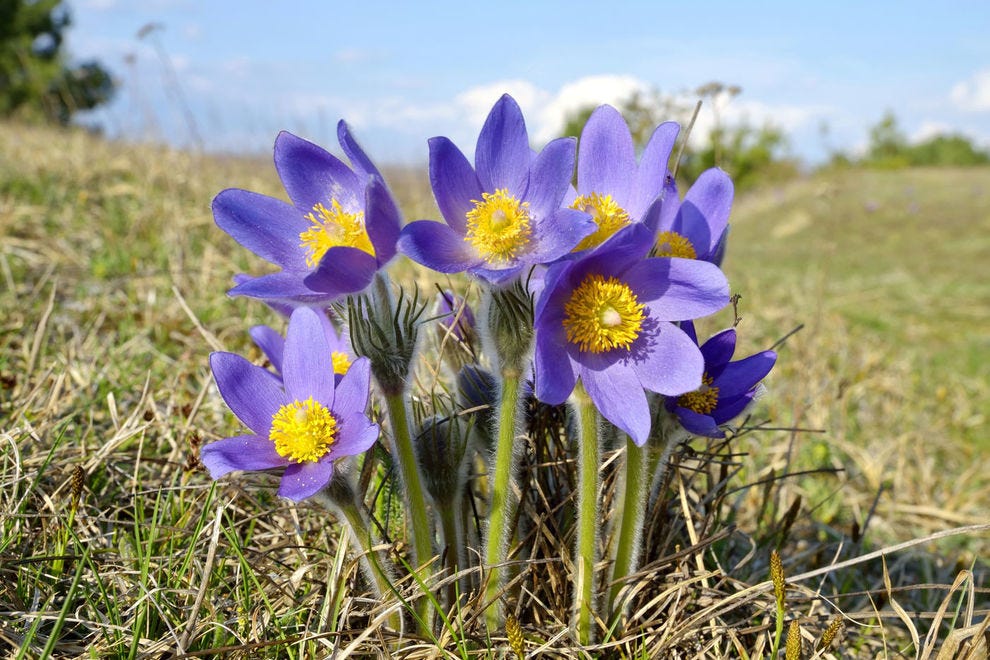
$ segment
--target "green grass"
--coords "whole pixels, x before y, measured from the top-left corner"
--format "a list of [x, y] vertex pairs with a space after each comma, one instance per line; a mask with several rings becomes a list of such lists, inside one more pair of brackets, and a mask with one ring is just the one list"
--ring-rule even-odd
[[[364, 654], [385, 644], [369, 626], [384, 605], [367, 601], [356, 562], [321, 509], [278, 501], [268, 475], [238, 475], [215, 486], [197, 464], [197, 446], [237, 429], [211, 383], [206, 356], [220, 347], [257, 356], [245, 333], [250, 324], [279, 322], [263, 305], [223, 296], [234, 273], [264, 268], [213, 225], [209, 201], [224, 187], [283, 194], [268, 161], [207, 158], [164, 150], [110, 144], [86, 135], [0, 123], [0, 559], [0, 648], [13, 657], [141, 657], [175, 652], [236, 657], [320, 657], [349, 644]], [[789, 338], [752, 420], [822, 432], [748, 431], [722, 448], [695, 445], [695, 452], [716, 451], [731, 464], [725, 468], [682, 452], [679, 476], [669, 484], [670, 508], [652, 512], [653, 535], [675, 556], [696, 538], [699, 550], [646, 569], [625, 595], [654, 622], [639, 635], [619, 631], [595, 653], [641, 657], [697, 643], [712, 657], [767, 654], [774, 624], [765, 568], [770, 547], [779, 547], [789, 576], [954, 527], [987, 522], [990, 383], [990, 170], [833, 171], [750, 194], [736, 202], [726, 272], [740, 300], [740, 352], [764, 349], [800, 323], [803, 329]], [[985, 530], [924, 542], [888, 556], [889, 590], [877, 559], [829, 574], [825, 587], [847, 619], [836, 657], [913, 654], [911, 628], [941, 644], [950, 632], [979, 622], [990, 608], [986, 585], [987, 534]], [[567, 599], [552, 564], [532, 565], [517, 578], [532, 592], [525, 611], [542, 615], [522, 622], [527, 651], [574, 658], [566, 633]], [[439, 637], [447, 657], [495, 657], [505, 637], [484, 640], [467, 610]], [[815, 638], [835, 612], [813, 593], [820, 582], [807, 579], [788, 590], [789, 613]], [[408, 219], [437, 217], [421, 172], [388, 173]], [[428, 657], [437, 645], [428, 641], [405, 648], [405, 657]], [[963, 569], [973, 569], [973, 581], [950, 588]], [[74, 492], [71, 476], [81, 469], [85, 487]], [[525, 502], [524, 515], [545, 515], [533, 502]], [[891, 594], [910, 616], [890, 607]], [[669, 590], [672, 599], [646, 606]], [[790, 523], [785, 511], [800, 497]], [[732, 322], [724, 313], [710, 327]]]

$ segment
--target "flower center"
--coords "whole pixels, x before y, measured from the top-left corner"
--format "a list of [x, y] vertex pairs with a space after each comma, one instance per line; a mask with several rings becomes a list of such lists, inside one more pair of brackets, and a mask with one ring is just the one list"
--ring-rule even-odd
[[564, 325], [568, 341], [578, 344], [580, 350], [601, 353], [617, 348], [627, 349], [639, 336], [643, 322], [645, 305], [638, 303], [638, 299], [629, 286], [613, 277], [605, 278], [598, 274], [589, 274], [573, 292], [564, 307], [565, 314]]
[[678, 257], [692, 259], [697, 259], [697, 254], [693, 246], [688, 238], [676, 232], [670, 231], [666, 231], [659, 235], [654, 249], [656, 257]]
[[630, 219], [626, 211], [616, 203], [610, 195], [601, 195], [597, 193], [591, 193], [587, 195], [582, 195], [577, 197], [570, 207], [573, 209], [583, 211], [591, 215], [598, 227], [596, 231], [584, 238], [572, 251], [576, 252], [598, 246], [622, 228], [630, 223]]
[[693, 411], [700, 414], [708, 415], [717, 407], [719, 398], [719, 387], [712, 387], [713, 380], [706, 372], [703, 376], [703, 382], [701, 387], [697, 390], [681, 395], [676, 402], [679, 406]]
[[505, 263], [514, 259], [528, 247], [531, 234], [530, 220], [527, 202], [521, 203], [505, 189], [499, 189], [492, 193], [482, 193], [483, 201], [471, 200], [476, 206], [466, 214], [467, 230], [464, 240], [469, 242], [488, 262]]
[[334, 374], [339, 375], [345, 375], [351, 363], [351, 359], [349, 355], [340, 351], [332, 351], [331, 355]]
[[337, 200], [333, 198], [330, 209], [318, 202], [305, 217], [312, 225], [299, 235], [301, 242], [300, 246], [308, 251], [306, 262], [311, 268], [316, 267], [322, 258], [331, 247], [345, 246], [358, 248], [374, 257], [375, 251], [365, 228], [363, 212], [349, 213], [345, 211]]
[[310, 397], [304, 402], [297, 401], [283, 406], [274, 414], [269, 437], [279, 455], [298, 463], [309, 461], [316, 462], [328, 453], [337, 436], [337, 422], [329, 409]]

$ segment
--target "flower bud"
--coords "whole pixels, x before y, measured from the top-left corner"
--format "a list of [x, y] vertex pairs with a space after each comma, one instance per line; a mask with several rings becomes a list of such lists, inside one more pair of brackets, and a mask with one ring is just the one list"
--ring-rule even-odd
[[464, 491], [466, 472], [467, 423], [457, 416], [434, 416], [424, 421], [415, 441], [415, 447], [424, 478], [424, 485], [438, 506], [453, 506]]

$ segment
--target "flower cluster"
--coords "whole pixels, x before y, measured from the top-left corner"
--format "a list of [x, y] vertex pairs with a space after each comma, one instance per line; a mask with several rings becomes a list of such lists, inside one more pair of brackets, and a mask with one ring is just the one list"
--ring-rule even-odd
[[[720, 437], [753, 399], [777, 356], [769, 350], [733, 363], [736, 330], [722, 331], [699, 346], [693, 321], [718, 312], [729, 303], [729, 286], [722, 269], [733, 189], [730, 177], [716, 168], [703, 173], [681, 200], [668, 163], [680, 127], [670, 122], [659, 125], [638, 157], [628, 125], [616, 109], [604, 105], [592, 113], [579, 139], [559, 138], [534, 152], [519, 105], [506, 94], [495, 105], [480, 132], [472, 163], [451, 140], [439, 136], [429, 141], [429, 179], [443, 222], [421, 218], [405, 225], [384, 179], [341, 121], [337, 135], [350, 166], [314, 144], [283, 131], [275, 141], [274, 162], [290, 202], [239, 189], [221, 191], [212, 204], [216, 223], [240, 244], [282, 270], [262, 276], [237, 275], [230, 294], [259, 298], [289, 318], [286, 336], [264, 325], [249, 331], [274, 370], [268, 370], [230, 353], [214, 353], [210, 362], [221, 397], [250, 432], [206, 444], [200, 456], [215, 479], [237, 470], [281, 470], [280, 495], [295, 500], [325, 495], [345, 513], [363, 505], [349, 481], [347, 465], [378, 441], [380, 428], [367, 417], [374, 380], [387, 417], [387, 448], [402, 483], [415, 566], [429, 579], [429, 561], [445, 543], [451, 570], [465, 567], [469, 538], [459, 521], [470, 456], [490, 457], [488, 526], [482, 552], [487, 582], [463, 585], [483, 590], [496, 601], [509, 537], [519, 436], [528, 432], [524, 401], [533, 398], [550, 406], [573, 405], [580, 421], [561, 431], [579, 448], [581, 485], [575, 595], [576, 637], [587, 642], [597, 600], [593, 594], [597, 525], [597, 488], [600, 418], [629, 437], [628, 452], [664, 446], [671, 422], [685, 435]], [[419, 420], [408, 405], [416, 358], [423, 353], [418, 326], [437, 321], [439, 345], [457, 345], [458, 358], [446, 359], [455, 378], [453, 406], [480, 412], [475, 421], [429, 409]], [[476, 314], [461, 295], [446, 289], [437, 297], [433, 314], [425, 314], [417, 292], [393, 285], [388, 266], [398, 254], [441, 274], [465, 273], [482, 295]], [[624, 556], [613, 560], [618, 577], [635, 569]], [[486, 615], [490, 628], [502, 624], [497, 602]], [[362, 516], [345, 515], [351, 525]]]

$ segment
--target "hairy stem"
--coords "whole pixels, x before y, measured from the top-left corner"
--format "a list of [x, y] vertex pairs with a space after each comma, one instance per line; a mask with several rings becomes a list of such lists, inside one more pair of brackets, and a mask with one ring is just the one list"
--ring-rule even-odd
[[595, 613], [594, 587], [595, 583], [594, 569], [598, 542], [599, 518], [598, 496], [601, 459], [599, 413], [579, 381], [572, 395], [576, 402], [580, 422], [579, 429], [577, 538], [576, 542], [573, 615], [577, 641], [582, 644], [590, 644], [593, 638], [592, 623]]
[[623, 466], [623, 490], [619, 534], [615, 549], [612, 577], [608, 606], [609, 615], [614, 619], [622, 613], [615, 608], [622, 581], [636, 570], [639, 559], [639, 549], [645, 513], [645, 504], [647, 485], [647, 448], [638, 446], [627, 436], [625, 460]]
[[489, 571], [485, 590], [486, 602], [490, 603], [485, 618], [490, 631], [496, 631], [503, 623], [501, 607], [497, 601], [502, 583], [502, 564], [506, 561], [509, 545], [507, 538], [507, 527], [514, 502], [512, 488], [516, 438], [520, 409], [520, 387], [521, 379], [519, 371], [503, 370], [501, 398], [499, 403], [497, 441], [492, 473], [491, 504], [487, 534], [485, 563]]

